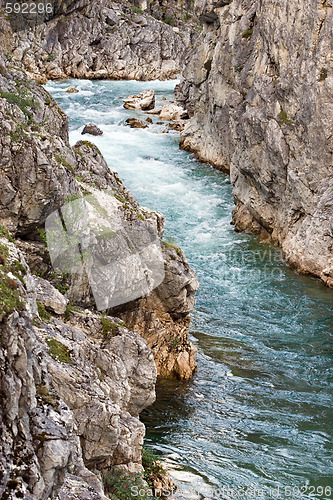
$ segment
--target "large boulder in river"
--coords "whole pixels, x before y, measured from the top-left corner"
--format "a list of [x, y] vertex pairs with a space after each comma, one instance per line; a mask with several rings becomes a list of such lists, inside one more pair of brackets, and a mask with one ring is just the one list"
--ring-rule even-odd
[[188, 114], [186, 110], [185, 110], [180, 106], [170, 103], [171, 104], [166, 104], [162, 109], [159, 115], [162, 120], [166, 120], [170, 121], [173, 120], [177, 121], [183, 118], [187, 118]]
[[84, 135], [84, 134], [88, 134], [96, 136], [103, 135], [103, 131], [96, 125], [93, 123], [89, 123], [87, 124], [86, 124], [81, 134]]
[[155, 105], [155, 94], [154, 90], [147, 90], [142, 92], [138, 95], [131, 95], [127, 98], [123, 100], [124, 104], [124, 108], [129, 109], [137, 109], [146, 111], [154, 109]]

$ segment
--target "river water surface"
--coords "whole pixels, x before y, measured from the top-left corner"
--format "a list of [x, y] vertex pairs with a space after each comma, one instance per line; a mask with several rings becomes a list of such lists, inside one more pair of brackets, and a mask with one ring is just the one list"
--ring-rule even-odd
[[[178, 149], [179, 138], [176, 132], [162, 133], [168, 125], [155, 124], [146, 129], [131, 129], [125, 126], [126, 118], [135, 116], [145, 120], [147, 114], [123, 109], [121, 98], [154, 87], [159, 105], [163, 96], [172, 99], [175, 82], [94, 82], [75, 80], [50, 83], [46, 86], [70, 117], [70, 144], [84, 138], [96, 143], [106, 158], [110, 167], [117, 172], [141, 204], [164, 213], [166, 217], [166, 235], [183, 248], [191, 265], [197, 272], [200, 284], [195, 311], [192, 315], [191, 339], [197, 347], [198, 372], [189, 383], [170, 382], [159, 385], [157, 402], [141, 415], [147, 426], [147, 442], [164, 458], [181, 486], [180, 498], [216, 499], [253, 498], [333, 498], [332, 425], [333, 420], [332, 405], [333, 386], [332, 375], [333, 293], [315, 279], [298, 275], [283, 262], [278, 250], [261, 243], [253, 236], [235, 233], [230, 223], [233, 204], [229, 177], [193, 159], [192, 155]], [[83, 125], [91, 121], [99, 125], [105, 133], [102, 137], [81, 136]], [[70, 95], [64, 91], [73, 85], [81, 91]]]

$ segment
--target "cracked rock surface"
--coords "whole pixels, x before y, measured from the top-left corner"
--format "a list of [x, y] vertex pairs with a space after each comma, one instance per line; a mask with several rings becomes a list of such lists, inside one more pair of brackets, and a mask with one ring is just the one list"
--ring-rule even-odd
[[230, 173], [236, 207], [232, 216], [236, 230], [254, 232], [266, 240], [280, 245], [287, 261], [299, 271], [320, 277], [327, 285], [333, 286], [333, 138], [332, 134], [333, 108], [332, 40], [333, 28], [332, 0], [312, 0], [301, 4], [295, 0], [262, 0], [237, 0], [221, 2], [197, 0], [194, 8], [205, 24], [198, 48], [189, 54], [180, 86], [177, 92], [178, 101], [186, 107], [191, 117], [182, 134], [182, 147], [195, 152], [202, 159]]
[[144, 6], [130, 0], [115, 1], [103, 0], [92, 1], [84, 0], [64, 1], [66, 2], [53, 2], [54, 12], [50, 19], [29, 29], [23, 24], [20, 30], [13, 30], [7, 16], [0, 13], [0, 39], [3, 50], [11, 53], [15, 64], [21, 63], [32, 78], [43, 81], [62, 78], [123, 79], [149, 80], [174, 78], [179, 75], [183, 66], [185, 50], [193, 44], [197, 34], [194, 23], [189, 22], [192, 18], [190, 1], [173, 0], [168, 2], [164, 0], [144, 2]]

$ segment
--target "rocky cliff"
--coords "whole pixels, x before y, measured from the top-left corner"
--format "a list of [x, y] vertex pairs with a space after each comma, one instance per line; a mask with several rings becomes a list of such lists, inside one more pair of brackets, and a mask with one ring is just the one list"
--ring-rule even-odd
[[237, 230], [254, 232], [264, 239], [280, 245], [287, 261], [299, 271], [320, 277], [328, 286], [333, 286], [333, 189], [333, 140], [332, 131], [333, 103], [332, 46], [333, 17], [331, 0], [312, 0], [301, 4], [297, 1], [253, 0], [197, 0], [195, 10], [205, 25], [198, 48], [189, 54], [178, 94], [178, 100], [186, 106], [191, 118], [182, 135], [182, 147], [195, 152], [202, 159], [230, 173], [236, 207], [233, 214], [233, 222]]
[[84, 0], [51, 2], [53, 11], [46, 19], [39, 17], [32, 18], [28, 23], [25, 16], [9, 15], [2, 9], [0, 19], [0, 39], [3, 52], [9, 52], [15, 63], [22, 63], [31, 77], [44, 81], [48, 79], [67, 78], [95, 78], [148, 80], [173, 78], [181, 72], [185, 51], [192, 45], [197, 34], [192, 20], [191, 2], [182, 2], [175, 0], [168, 2], [161, 0], [157, 2], [119, 1], [100, 0], [92, 2]]
[[[107, 165], [98, 149], [84, 140], [71, 149], [68, 140], [68, 119], [45, 89], [29, 79], [21, 68], [12, 66], [4, 57], [0, 61], [0, 187], [0, 327], [1, 401], [0, 422], [2, 437], [0, 452], [0, 494], [5, 498], [104, 499], [101, 475], [116, 468], [133, 474], [140, 470], [144, 427], [138, 418], [140, 411], [154, 401], [156, 375], [190, 378], [195, 368], [194, 348], [188, 341], [189, 312], [193, 309], [197, 280], [181, 250], [161, 242], [164, 224], [163, 216], [140, 206], [116, 174]], [[67, 223], [65, 207], [70, 207], [73, 221], [75, 203], [83, 203], [86, 210], [82, 219], [91, 221], [91, 231], [80, 241], [89, 240], [91, 254], [105, 260], [122, 244], [134, 263], [142, 262], [147, 247], [150, 251], [157, 241], [145, 241], [150, 234], [157, 238], [162, 256], [163, 278], [158, 287], [148, 288], [146, 293], [120, 308], [105, 307], [103, 314], [97, 310], [91, 276], [87, 270], [88, 252], [81, 254], [84, 265], [69, 272], [53, 267], [45, 243], [44, 223], [54, 214], [62, 214], [61, 225]], [[125, 279], [139, 275], [134, 267], [128, 268], [119, 265]], [[103, 205], [104, 197], [113, 199], [110, 205]]]
[[[97, 314], [76, 310], [61, 315], [58, 308], [62, 308], [61, 294], [47, 282], [39, 278], [48, 290], [48, 294], [40, 292], [23, 256], [14, 243], [3, 236], [0, 241], [2, 262], [0, 311], [1, 317], [1, 405], [0, 490], [3, 498], [60, 499], [70, 498], [105, 499], [101, 483], [91, 469], [102, 471], [116, 464], [131, 472], [140, 469], [144, 427], [137, 417], [139, 412], [153, 401], [156, 370], [152, 354], [144, 340], [137, 334], [129, 331], [116, 319], [112, 318], [114, 329], [113, 333], [104, 331], [101, 317]], [[44, 307], [47, 302], [49, 311]]]

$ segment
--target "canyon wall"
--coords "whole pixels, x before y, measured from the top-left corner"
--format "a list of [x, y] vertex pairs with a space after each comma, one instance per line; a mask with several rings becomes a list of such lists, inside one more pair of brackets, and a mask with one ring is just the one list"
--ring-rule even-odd
[[236, 207], [232, 214], [236, 230], [255, 233], [265, 240], [280, 245], [286, 260], [300, 272], [320, 277], [328, 285], [333, 287], [333, 135], [333, 84], [332, 61], [333, 21], [332, 0], [310, 0], [304, 3], [297, 0], [196, 0], [195, 11], [204, 24], [198, 47], [188, 55], [181, 83], [177, 90], [177, 98], [187, 109], [191, 117], [182, 135], [182, 147], [196, 153], [199, 158], [230, 173]]
[[9, 53], [14, 65], [18, 63], [22, 64], [31, 77], [43, 81], [50, 79], [69, 78], [127, 79], [148, 80], [174, 78], [180, 74], [183, 64], [185, 51], [192, 46], [197, 36], [197, 28], [193, 22], [189, 2], [172, 1], [142, 2], [98, 0], [93, 2], [84, 0], [53, 2], [53, 12], [46, 19], [33, 19], [29, 25], [24, 17], [20, 18], [14, 14], [8, 16], [3, 8], [0, 15], [0, 37], [3, 53]]
[[[105, 499], [100, 476], [116, 468], [131, 474], [141, 470], [142, 446], [145, 429], [138, 417], [140, 412], [154, 401], [156, 375], [189, 378], [196, 368], [194, 347], [188, 340], [188, 327], [198, 282], [181, 249], [163, 243], [164, 216], [140, 206], [115, 172], [110, 169], [96, 146], [87, 141], [81, 141], [71, 148], [68, 139], [68, 118], [44, 88], [27, 77], [24, 70], [0, 55], [0, 330], [1, 398], [0, 423], [2, 438], [0, 449], [0, 495], [7, 499], [22, 498], [58, 499], [77, 498], [89, 500]], [[79, 202], [85, 206], [84, 216], [91, 221], [91, 232], [83, 234], [97, 250], [94, 255], [104, 262], [122, 243], [131, 263], [138, 262], [150, 243], [149, 235], [154, 236], [153, 244], [160, 248], [163, 275], [158, 287], [152, 288], [147, 267], [147, 292], [120, 308], [106, 307], [102, 314], [96, 307], [92, 285], [85, 265], [90, 255], [82, 257], [83, 264], [69, 272], [53, 267], [45, 238], [44, 223], [54, 214], [61, 214], [64, 227], [65, 207], [70, 207], [72, 220]], [[135, 268], [121, 265], [124, 279], [131, 281]], [[69, 231], [60, 246], [72, 238]], [[102, 205], [106, 196], [110, 205]]]

